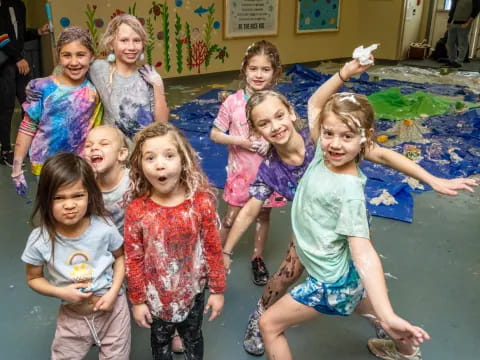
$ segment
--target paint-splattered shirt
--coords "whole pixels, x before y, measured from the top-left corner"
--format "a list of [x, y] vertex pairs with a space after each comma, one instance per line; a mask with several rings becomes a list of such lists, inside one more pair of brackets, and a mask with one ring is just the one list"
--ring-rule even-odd
[[125, 234], [126, 274], [130, 300], [134, 304], [146, 303], [153, 316], [166, 321], [181, 322], [186, 318], [193, 304], [194, 297], [203, 291], [207, 282], [211, 293], [224, 293], [226, 284], [221, 245], [219, 238], [217, 217], [214, 201], [210, 195], [200, 192], [195, 194], [191, 200], [186, 200], [177, 206], [164, 207], [145, 197], [135, 199], [128, 206], [125, 217]]
[[123, 76], [115, 71], [111, 76], [111, 66], [106, 60], [95, 60], [90, 67], [89, 73], [89, 77], [95, 86], [100, 95], [104, 108], [103, 124], [114, 124], [126, 135], [128, 139], [133, 140], [134, 135], [139, 131], [154, 121], [154, 103], [153, 90], [152, 86], [145, 82], [137, 71], [128, 76]]
[[29, 153], [32, 166], [32, 172], [36, 175], [40, 175], [42, 165], [47, 158], [59, 152], [71, 152], [82, 155], [87, 134], [91, 128], [99, 123], [98, 111], [99, 107], [99, 96], [93, 84], [87, 80], [77, 87], [72, 87], [58, 84], [54, 77], [41, 78], [30, 81], [27, 88], [39, 94], [39, 99], [25, 102], [23, 108], [26, 114], [19, 127], [19, 131], [33, 137]]
[[250, 187], [249, 191], [251, 196], [259, 200], [264, 201], [269, 198], [274, 191], [283, 196], [289, 201], [293, 200], [298, 183], [315, 155], [315, 148], [310, 136], [309, 128], [305, 128], [299, 132], [302, 137], [305, 145], [305, 154], [303, 163], [300, 165], [290, 165], [282, 161], [275, 149], [271, 150], [260, 166], [255, 180]]

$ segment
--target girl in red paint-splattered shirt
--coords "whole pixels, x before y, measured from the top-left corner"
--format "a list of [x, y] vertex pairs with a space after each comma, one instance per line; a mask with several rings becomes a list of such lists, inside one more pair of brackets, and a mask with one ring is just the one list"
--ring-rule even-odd
[[[209, 320], [214, 320], [222, 311], [226, 284], [221, 245], [219, 239], [215, 199], [206, 177], [201, 170], [196, 154], [182, 133], [169, 123], [154, 123], [137, 134], [131, 160], [131, 173], [134, 200], [128, 206], [125, 218], [125, 241], [126, 271], [129, 296], [133, 306], [133, 316], [139, 326], [151, 329], [151, 342], [153, 357], [157, 359], [171, 359], [171, 339], [176, 329], [184, 343], [185, 357], [189, 359], [203, 359], [203, 339], [201, 329], [203, 313], [212, 310]], [[210, 293], [206, 306], [204, 306], [204, 294], [207, 281]]]

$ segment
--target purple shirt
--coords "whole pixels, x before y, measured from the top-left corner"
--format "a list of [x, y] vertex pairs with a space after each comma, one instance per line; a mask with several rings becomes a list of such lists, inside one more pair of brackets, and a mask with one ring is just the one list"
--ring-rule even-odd
[[299, 131], [305, 143], [305, 156], [302, 165], [289, 165], [282, 161], [274, 147], [268, 154], [259, 167], [256, 179], [251, 185], [249, 189], [250, 196], [265, 202], [274, 191], [283, 196], [289, 201], [293, 200], [298, 183], [315, 155], [315, 147], [310, 137], [310, 133], [308, 127]]

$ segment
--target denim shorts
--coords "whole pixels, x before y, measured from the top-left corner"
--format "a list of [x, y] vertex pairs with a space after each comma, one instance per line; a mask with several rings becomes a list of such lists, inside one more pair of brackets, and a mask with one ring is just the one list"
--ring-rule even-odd
[[308, 276], [305, 281], [291, 290], [290, 294], [296, 301], [308, 306], [312, 307], [321, 313], [329, 315], [336, 315], [347, 316], [351, 314], [359, 303], [365, 297], [365, 291], [358, 273], [352, 261], [350, 261], [348, 273], [334, 283], [321, 283], [311, 276]]

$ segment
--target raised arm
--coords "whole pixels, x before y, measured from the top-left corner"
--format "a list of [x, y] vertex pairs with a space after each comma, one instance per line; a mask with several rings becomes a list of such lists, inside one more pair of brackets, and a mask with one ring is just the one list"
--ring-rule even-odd
[[155, 121], [160, 122], [168, 122], [169, 110], [166, 102], [165, 93], [163, 79], [158, 73], [153, 66], [149, 65], [144, 65], [138, 70], [143, 79], [153, 87], [154, 97], [154, 117]]
[[328, 98], [335, 93], [341, 88], [345, 81], [347, 81], [353, 76], [362, 73], [373, 65], [361, 65], [357, 59], [354, 59], [344, 64], [342, 68], [319, 87], [309, 99], [308, 102], [308, 117], [309, 127], [312, 134], [315, 133], [315, 124], [320, 112]]
[[461, 178], [453, 179], [446, 179], [437, 177], [431, 174], [418, 164], [404, 156], [390, 149], [378, 146], [376, 143], [374, 146], [366, 149], [365, 158], [371, 161], [387, 166], [407, 175], [415, 178], [431, 186], [436, 191], [442, 194], [453, 196], [458, 194], [457, 190], [466, 190], [472, 192], [474, 191], [472, 187], [477, 186], [477, 182], [472, 179]]
[[223, 248], [224, 254], [224, 265], [227, 270], [230, 268], [231, 260], [231, 256], [234, 248], [244, 233], [257, 217], [261, 210], [264, 202], [253, 197], [251, 197], [243, 207], [238, 214], [235, 220], [233, 225], [230, 230], [226, 241]]

